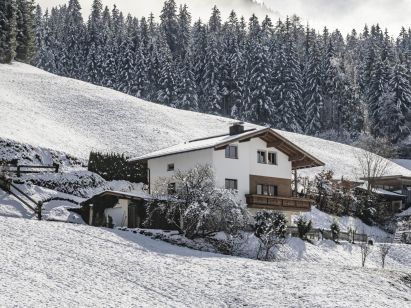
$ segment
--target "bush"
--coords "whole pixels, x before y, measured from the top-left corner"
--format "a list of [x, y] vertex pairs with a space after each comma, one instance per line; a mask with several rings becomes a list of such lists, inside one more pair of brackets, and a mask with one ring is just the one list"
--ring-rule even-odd
[[139, 183], [143, 183], [147, 184], [147, 164], [142, 162], [128, 162], [124, 154], [112, 153], [108, 154], [99, 152], [91, 152], [89, 157], [88, 170], [92, 172], [96, 173], [106, 180], [108, 181], [121, 180], [125, 180], [130, 182]]
[[224, 232], [228, 234], [235, 234], [245, 229], [251, 219], [248, 212], [244, 206], [238, 202], [236, 193], [233, 191], [215, 188], [214, 174], [212, 168], [207, 165], [204, 166], [200, 165], [192, 169], [184, 172], [177, 170], [171, 179], [165, 179], [163, 183], [159, 183], [158, 187], [167, 188], [169, 183], [176, 183], [175, 191], [172, 195], [168, 195], [165, 191], [156, 192], [159, 200], [156, 207], [149, 205], [148, 208], [146, 225], [153, 224], [153, 217], [163, 216], [169, 225], [172, 225], [188, 238], [203, 237], [207, 237], [213, 235], [218, 232]]
[[276, 212], [263, 210], [256, 213], [255, 218], [254, 231], [254, 235], [259, 239], [260, 243], [260, 248], [257, 254], [257, 258], [264, 260], [269, 260], [275, 257], [275, 250], [278, 250], [280, 246], [285, 243], [287, 227], [287, 221], [284, 214]]
[[298, 230], [299, 238], [304, 239], [306, 239], [306, 235], [311, 231], [312, 227], [312, 221], [307, 221], [304, 216], [300, 216], [297, 221], [297, 226]]
[[340, 227], [338, 223], [334, 220], [330, 226], [330, 230], [331, 230], [332, 237], [334, 241], [338, 241], [340, 232]]

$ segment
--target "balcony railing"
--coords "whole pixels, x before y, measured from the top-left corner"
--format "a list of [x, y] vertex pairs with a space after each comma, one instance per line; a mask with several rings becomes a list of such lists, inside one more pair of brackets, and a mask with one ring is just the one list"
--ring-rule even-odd
[[254, 208], [260, 208], [276, 210], [294, 210], [309, 211], [311, 207], [312, 201], [308, 199], [296, 198], [291, 198], [274, 196], [254, 195], [246, 195], [246, 200], [249, 207]]

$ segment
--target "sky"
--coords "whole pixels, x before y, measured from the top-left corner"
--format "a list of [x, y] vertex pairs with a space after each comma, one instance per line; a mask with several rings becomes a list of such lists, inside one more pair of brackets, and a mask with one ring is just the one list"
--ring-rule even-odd
[[[301, 17], [304, 24], [308, 23], [313, 27], [319, 30], [326, 26], [330, 29], [338, 28], [344, 33], [348, 33], [354, 28], [357, 30], [362, 30], [365, 24], [369, 24], [379, 23], [382, 28], [388, 28], [390, 34], [396, 36], [403, 25], [407, 28], [411, 26], [411, 0], [255, 0], [260, 3], [263, 3], [273, 11], [265, 11], [257, 6], [245, 5], [246, 0], [176, 0], [177, 4], [187, 3], [195, 19], [200, 17], [204, 20], [208, 19], [213, 5], [216, 3], [221, 10], [225, 19], [231, 9], [235, 9], [239, 15], [243, 15], [248, 18], [255, 10], [259, 17], [263, 17], [267, 13], [275, 20], [280, 17], [283, 18], [288, 15], [296, 14]], [[123, 13], [129, 13], [137, 17], [146, 16], [152, 11], [157, 17], [165, 0], [103, 0], [103, 4], [111, 7], [115, 3]], [[36, 0], [41, 6], [54, 6], [68, 2], [68, 0]], [[91, 6], [92, 0], [80, 0], [83, 10], [83, 15], [88, 16]]]
[[389, 32], [394, 35], [398, 34], [402, 25], [407, 28], [411, 26], [411, 0], [258, 0], [258, 2], [263, 2], [282, 17], [295, 13], [300, 16], [307, 22], [314, 27], [318, 29], [326, 26], [331, 29], [337, 28], [346, 33], [353, 29], [362, 30], [365, 24], [372, 24], [379, 23], [382, 28], [388, 28]]

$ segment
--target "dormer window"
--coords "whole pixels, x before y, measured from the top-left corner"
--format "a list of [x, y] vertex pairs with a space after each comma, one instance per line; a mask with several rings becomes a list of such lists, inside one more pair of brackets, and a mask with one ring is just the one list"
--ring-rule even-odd
[[228, 145], [225, 150], [225, 157], [231, 159], [238, 159], [238, 147], [235, 145]]

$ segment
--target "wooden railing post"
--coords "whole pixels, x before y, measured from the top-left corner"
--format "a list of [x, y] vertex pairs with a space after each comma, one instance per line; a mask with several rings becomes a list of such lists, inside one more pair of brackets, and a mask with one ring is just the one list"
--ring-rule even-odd
[[38, 203], [37, 210], [37, 216], [38, 220], [40, 220], [41, 222], [42, 218], [42, 208], [43, 204], [40, 200]]

